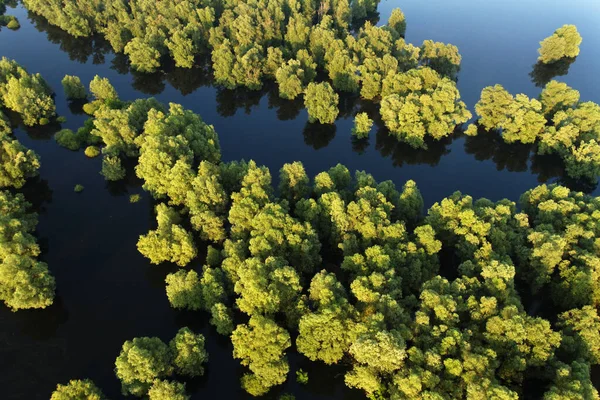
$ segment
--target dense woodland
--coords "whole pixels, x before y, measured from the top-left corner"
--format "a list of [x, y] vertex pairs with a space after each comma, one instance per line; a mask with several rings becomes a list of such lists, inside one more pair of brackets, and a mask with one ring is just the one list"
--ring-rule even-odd
[[[261, 395], [290, 378], [286, 354], [292, 347], [312, 361], [347, 365], [346, 384], [376, 398], [482, 398], [519, 399], [527, 382], [540, 381], [544, 399], [598, 398], [589, 378], [590, 366], [598, 362], [600, 319], [599, 249], [600, 200], [559, 186], [541, 186], [524, 193], [518, 206], [507, 199], [496, 203], [456, 193], [423, 212], [423, 201], [415, 182], [409, 181], [399, 190], [389, 181], [378, 183], [365, 171], [350, 172], [341, 164], [310, 179], [299, 162], [284, 165], [279, 172], [279, 187], [273, 188], [270, 170], [251, 161], [221, 162], [217, 133], [198, 116], [176, 104], [163, 105], [150, 98], [123, 103], [108, 82], [96, 77], [90, 86], [94, 100], [85, 106], [95, 117], [72, 136], [80, 148], [89, 145], [92, 137], [101, 137], [104, 156], [102, 172], [107, 179], [122, 179], [125, 175], [122, 159], [137, 158], [135, 173], [156, 201], [156, 228], [139, 238], [138, 249], [153, 264], [169, 262], [183, 267], [166, 277], [166, 296], [174, 308], [205, 311], [217, 332], [231, 337], [235, 356], [248, 370], [240, 385], [252, 395]], [[154, 375], [135, 378], [147, 381], [142, 396], [154, 383], [171, 377], [169, 356], [153, 346], [144, 363], [151, 364]], [[549, 296], [551, 303], [533, 315], [526, 312], [540, 295]], [[183, 268], [198, 257], [205, 260], [202, 270]], [[206, 254], [200, 254], [197, 238], [211, 242]], [[72, 78], [64, 80], [66, 92], [80, 93], [71, 87]], [[132, 392], [119, 373], [125, 394]], [[544, 95], [547, 110], [555, 104]]]
[[[239, 383], [250, 395], [261, 396], [291, 378], [287, 352], [296, 351], [311, 361], [343, 367], [345, 384], [373, 399], [518, 399], [526, 395], [551, 400], [600, 398], [590, 379], [590, 367], [600, 363], [600, 199], [557, 185], [542, 185], [523, 193], [518, 204], [508, 200], [493, 202], [456, 192], [424, 211], [424, 201], [414, 180], [398, 188], [390, 181], [378, 182], [367, 171], [350, 171], [341, 164], [310, 178], [299, 161], [282, 165], [275, 188], [270, 170], [250, 160], [223, 161], [217, 132], [198, 115], [176, 103], [163, 104], [152, 98], [123, 101], [108, 79], [97, 76], [86, 86], [75, 76], [66, 75], [62, 82], [67, 99], [79, 102], [90, 117], [77, 131], [63, 129], [54, 135], [58, 144], [74, 151], [83, 149], [88, 157], [102, 156], [101, 174], [109, 181], [124, 180], [129, 165], [155, 203], [156, 228], [139, 237], [136, 249], [153, 264], [171, 263], [180, 267], [165, 279], [165, 299], [174, 308], [195, 311], [233, 344], [233, 356], [247, 370]], [[179, 67], [188, 67], [210, 56], [215, 82], [225, 87], [259, 89], [267, 78], [277, 82], [280, 97], [291, 100], [303, 95], [310, 121], [330, 125], [337, 119], [340, 92], [354, 92], [379, 104], [379, 115], [392, 137], [418, 148], [425, 146], [425, 137], [440, 141], [473, 117], [455, 87], [460, 58], [457, 47], [427, 40], [418, 48], [404, 42], [405, 19], [396, 9], [385, 27], [374, 27], [367, 18], [376, 11], [377, 2], [340, 0], [328, 2], [281, 0], [235, 2], [223, 1], [127, 2], [23, 0], [28, 7], [75, 36], [104, 35], [116, 52], [124, 52], [135, 69], [151, 73], [171, 57]], [[475, 109], [478, 120], [463, 131], [472, 138], [500, 132], [503, 142], [534, 144], [538, 154], [559, 154], [570, 177], [596, 180], [600, 174], [600, 107], [592, 102], [580, 102], [579, 91], [551, 80], [536, 99], [510, 94], [500, 85], [484, 88]], [[9, 122], [0, 113], [0, 298], [10, 309], [43, 308], [53, 303], [55, 284], [33, 235], [37, 220], [20, 188], [39, 172], [40, 158], [15, 140]], [[184, 379], [203, 375], [209, 359], [203, 336], [183, 327], [168, 344], [155, 337], [137, 337], [125, 342], [114, 364], [124, 395], [171, 400], [187, 399]], [[25, 125], [44, 125], [57, 119], [52, 90], [39, 74], [30, 74], [15, 62], [4, 58], [0, 62], [0, 108], [16, 113]], [[540, 43], [540, 63], [551, 63], [577, 56], [581, 39], [574, 26], [565, 26]], [[92, 381], [84, 379], [58, 385], [51, 400], [106, 398]], [[356, 115], [353, 136], [367, 138], [375, 121], [365, 112]], [[306, 382], [311, 375], [299, 370], [295, 379]], [[189, 267], [194, 260], [201, 260], [202, 268]]]

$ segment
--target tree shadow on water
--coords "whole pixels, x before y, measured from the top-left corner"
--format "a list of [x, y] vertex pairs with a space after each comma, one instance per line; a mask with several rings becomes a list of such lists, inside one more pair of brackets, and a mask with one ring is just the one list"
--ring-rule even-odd
[[538, 87], [543, 87], [555, 77], [567, 75], [571, 64], [575, 62], [576, 58], [565, 58], [550, 64], [545, 64], [539, 61], [533, 65], [533, 68], [529, 75], [533, 83]]
[[335, 124], [324, 124], [307, 122], [303, 130], [304, 141], [307, 145], [312, 147], [316, 150], [320, 149], [327, 146], [333, 139], [335, 137], [337, 128]]
[[404, 165], [426, 164], [432, 166], [438, 165], [442, 156], [450, 153], [448, 147], [453, 140], [453, 135], [442, 139], [438, 141], [427, 138], [425, 142], [427, 148], [415, 148], [403, 142], [392, 136], [386, 128], [380, 126], [377, 131], [375, 148], [380, 152], [383, 157], [391, 157], [394, 167], [400, 167]]
[[518, 143], [508, 144], [503, 141], [500, 131], [487, 131], [479, 126], [477, 136], [467, 136], [465, 142], [465, 152], [474, 156], [476, 160], [481, 161], [491, 160], [495, 165], [498, 171], [506, 170], [510, 172], [529, 172], [536, 175], [538, 183], [558, 183], [573, 190], [591, 193], [596, 189], [598, 181], [592, 182], [586, 179], [575, 179], [568, 176], [563, 161], [559, 156], [554, 154], [546, 155], [540, 155], [536, 153], [537, 149], [536, 145]]
[[512, 172], [523, 172], [528, 170], [528, 163], [533, 145], [516, 143], [517, 144], [506, 144], [498, 131], [487, 131], [481, 127], [478, 127], [479, 131], [477, 136], [467, 136], [465, 142], [465, 152], [472, 155], [479, 161], [492, 160], [495, 164], [498, 171], [506, 170]]
[[82, 63], [87, 63], [91, 56], [93, 64], [103, 64], [105, 61], [105, 55], [112, 52], [112, 48], [109, 42], [99, 35], [95, 35], [88, 37], [74, 37], [67, 32], [53, 25], [49, 24], [45, 18], [28, 10], [27, 15], [33, 26], [40, 32], [46, 33], [48, 41], [59, 45], [60, 49], [68, 55], [70, 60]]

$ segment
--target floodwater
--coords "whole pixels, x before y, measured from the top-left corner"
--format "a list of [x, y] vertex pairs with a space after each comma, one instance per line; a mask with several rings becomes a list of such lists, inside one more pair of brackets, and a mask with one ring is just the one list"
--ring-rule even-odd
[[[107, 184], [99, 173], [102, 162], [59, 147], [51, 137], [59, 127], [15, 129], [18, 140], [42, 156], [41, 176], [25, 185], [25, 193], [40, 214], [37, 235], [43, 251], [42, 257], [58, 281], [56, 304], [45, 310], [11, 312], [0, 306], [0, 385], [3, 399], [47, 399], [57, 383], [64, 383], [73, 378], [92, 378], [112, 400], [120, 397], [120, 385], [114, 374], [114, 361], [124, 341], [137, 336], [157, 336], [168, 342], [180, 327], [187, 326], [206, 335], [210, 360], [206, 376], [186, 383], [192, 398], [250, 398], [239, 387], [238, 377], [243, 370], [231, 356], [232, 347], [228, 339], [220, 336], [208, 325], [208, 314], [171, 310], [164, 291], [164, 277], [174, 269], [164, 266], [153, 266], [136, 251], [137, 237], [153, 228], [152, 202], [133, 176], [118, 184]], [[215, 88], [201, 68], [190, 70], [172, 68], [152, 75], [132, 74], [121, 56], [115, 56], [101, 40], [75, 39], [19, 6], [6, 12], [17, 16], [22, 26], [16, 31], [0, 30], [0, 55], [14, 59], [31, 72], [40, 72], [56, 92], [57, 111], [69, 120], [61, 127], [75, 129], [87, 119], [67, 104], [59, 82], [65, 74], [77, 75], [86, 83], [96, 75], [108, 77], [124, 100], [153, 96], [163, 102], [176, 102], [198, 113], [218, 131], [224, 160], [253, 159], [269, 167], [275, 180], [282, 163], [301, 160], [311, 176], [340, 162], [352, 170], [367, 170], [378, 180], [392, 179], [399, 187], [408, 179], [415, 179], [428, 206], [458, 190], [476, 197], [518, 200], [520, 193], [543, 182], [562, 182], [598, 195], [596, 185], [585, 185], [562, 178], [563, 170], [555, 158], [534, 156], [529, 145], [506, 145], [493, 135], [476, 138], [457, 137], [417, 151], [387, 136], [386, 131], [375, 129], [367, 141], [353, 141], [350, 132], [354, 114], [362, 110], [374, 113], [373, 105], [351, 97], [342, 97], [341, 112], [335, 126], [327, 127], [309, 124], [302, 103], [281, 100], [270, 86], [259, 92], [231, 91]], [[553, 76], [580, 91], [582, 100], [600, 102], [600, 2], [593, 0], [564, 1], [554, 0], [481, 0], [427, 1], [408, 0], [403, 2], [383, 1], [380, 5], [380, 23], [385, 23], [393, 7], [401, 6], [407, 18], [407, 41], [419, 46], [425, 38], [457, 44], [463, 57], [458, 86], [464, 100], [472, 111], [483, 87], [499, 83], [512, 93], [524, 93], [533, 98], [541, 92], [539, 84]], [[361, 393], [344, 387], [342, 370], [310, 362], [290, 351], [291, 372], [287, 384], [270, 392], [269, 399], [287, 391], [295, 394], [297, 399], [362, 399]], [[577, 61], [560, 69], [535, 68], [538, 42], [566, 23], [576, 25], [584, 40]], [[309, 371], [310, 381], [306, 387], [296, 384], [293, 374], [297, 367]], [[140, 193], [143, 201], [130, 205], [128, 195]], [[84, 184], [85, 190], [78, 194], [73, 191], [74, 184]], [[199, 268], [202, 260], [198, 260], [190, 267]]]

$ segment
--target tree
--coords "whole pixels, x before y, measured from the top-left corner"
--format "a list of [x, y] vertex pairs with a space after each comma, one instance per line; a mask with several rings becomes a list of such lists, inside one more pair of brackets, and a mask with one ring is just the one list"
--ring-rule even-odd
[[422, 64], [427, 66], [438, 72], [441, 75], [452, 78], [456, 76], [460, 68], [461, 60], [462, 59], [457, 47], [451, 44], [446, 44], [439, 42], [434, 42], [431, 40], [425, 40], [422, 45], [420, 50], [420, 60]]
[[153, 47], [148, 43], [142, 39], [135, 36], [124, 48], [124, 53], [129, 56], [130, 61], [133, 68], [139, 71], [148, 73], [153, 72], [160, 66], [160, 52]]
[[358, 138], [364, 138], [368, 137], [373, 124], [373, 120], [369, 118], [367, 113], [362, 112], [355, 115], [354, 126], [352, 130], [353, 135]]
[[307, 88], [305, 96], [305, 106], [308, 112], [310, 122], [318, 121], [322, 124], [333, 124], [340, 110], [337, 109], [339, 98], [338, 94], [334, 92], [329, 83], [310, 83]]
[[101, 174], [109, 181], [116, 181], [120, 180], [124, 178], [126, 174], [125, 170], [121, 163], [121, 159], [117, 156], [113, 156], [107, 154], [103, 156]]
[[[6, 133], [0, 131], [0, 160], [2, 160], [0, 164], [0, 189], [9, 187], [20, 188], [24, 185], [27, 179], [38, 175], [38, 170], [40, 166], [39, 156], [32, 150], [26, 148], [17, 140], [10, 137], [10, 131]], [[3, 115], [0, 115], [0, 121], [2, 121]]]
[[118, 100], [118, 95], [116, 91], [107, 78], [100, 78], [97, 74], [89, 84], [89, 89], [95, 99], [103, 101], [110, 100]]
[[596, 364], [600, 363], [600, 338], [597, 333], [600, 331], [600, 318], [595, 308], [591, 306], [585, 306], [580, 309], [573, 309], [559, 315], [559, 319], [558, 326], [562, 328], [563, 338], [562, 346], [574, 360], [588, 360], [592, 364]]
[[61, 82], [66, 96], [68, 100], [80, 99], [84, 99], [88, 96], [85, 88], [78, 76], [65, 75]]
[[168, 346], [158, 338], [154, 337], [139, 337], [124, 343], [121, 352], [117, 358], [115, 363], [116, 367], [115, 371], [117, 376], [121, 382], [123, 395], [131, 394], [140, 397], [147, 393], [156, 379], [162, 379], [171, 376], [173, 372], [172, 359], [172, 354]]
[[188, 400], [191, 396], [186, 395], [184, 383], [175, 382], [164, 380], [155, 380], [148, 392], [148, 396], [149, 400]]
[[539, 54], [538, 60], [546, 64], [552, 63], [566, 57], [572, 58], [578, 56], [580, 51], [579, 46], [582, 42], [582, 38], [578, 32], [576, 26], [572, 25], [563, 25], [562, 27], [557, 29], [553, 34], [542, 41], [538, 50]]
[[181, 375], [192, 377], [200, 376], [204, 374], [204, 364], [208, 362], [208, 354], [205, 348], [205, 340], [203, 335], [199, 334], [194, 334], [189, 328], [185, 327], [179, 330], [175, 337], [171, 341], [169, 345], [174, 358], [173, 360], [177, 373]]
[[273, 386], [281, 384], [285, 381], [289, 368], [285, 352], [290, 345], [290, 338], [288, 332], [269, 319], [259, 315], [253, 315], [247, 324], [238, 325], [231, 337], [234, 348], [233, 357], [241, 360], [241, 364], [248, 367], [250, 371], [242, 377], [242, 387], [253, 396], [263, 395]]
[[202, 289], [198, 275], [195, 271], [191, 270], [190, 271], [180, 270], [178, 271], [167, 275], [165, 281], [167, 285], [166, 290], [167, 296], [172, 307], [178, 309], [200, 310], [202, 303]]
[[558, 111], [564, 111], [570, 108], [574, 108], [578, 105], [580, 97], [579, 91], [573, 89], [564, 83], [551, 80], [544, 88], [540, 95], [539, 101], [542, 103], [542, 107], [545, 117], [553, 117]]
[[402, 11], [398, 8], [394, 8], [391, 13], [389, 18], [387, 26], [394, 30], [397, 35], [403, 37], [405, 36], [406, 26], [406, 22], [405, 17]]
[[292, 204], [307, 196], [310, 192], [309, 179], [301, 162], [296, 162], [288, 164], [284, 164], [280, 171], [280, 181], [279, 188], [280, 196], [288, 200]]
[[105, 397], [101, 390], [89, 379], [83, 380], [71, 380], [68, 384], [64, 385], [58, 384], [56, 389], [52, 394], [50, 400], [103, 400]]
[[158, 264], [165, 261], [169, 261], [175, 263], [180, 266], [184, 266], [197, 256], [197, 251], [191, 234], [178, 224], [181, 219], [177, 211], [161, 203], [156, 208], [158, 227], [155, 231], [151, 231], [146, 235], [141, 235], [138, 241], [137, 246], [138, 250], [154, 264]]

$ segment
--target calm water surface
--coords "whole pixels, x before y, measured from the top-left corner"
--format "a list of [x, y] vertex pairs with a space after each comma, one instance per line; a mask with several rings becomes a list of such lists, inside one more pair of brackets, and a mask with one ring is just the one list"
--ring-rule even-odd
[[[38, 129], [16, 129], [17, 138], [42, 156], [40, 178], [28, 183], [24, 191], [40, 213], [38, 233], [44, 259], [57, 279], [57, 299], [49, 310], [12, 312], [0, 306], [0, 385], [3, 399], [47, 399], [57, 383], [74, 378], [92, 378], [112, 400], [120, 397], [120, 387], [112, 369], [123, 342], [137, 336], [158, 336], [167, 341], [185, 324], [206, 336], [210, 359], [207, 376], [187, 383], [193, 398], [250, 398], [239, 387], [238, 378], [242, 368], [232, 359], [230, 342], [209, 328], [207, 314], [179, 312], [170, 309], [164, 290], [164, 278], [171, 268], [151, 266], [136, 250], [137, 237], [153, 228], [152, 202], [133, 177], [122, 183], [108, 185], [99, 174], [101, 159], [87, 159], [82, 152], [71, 152], [56, 145], [51, 136], [59, 127]], [[131, 74], [121, 56], [114, 56], [101, 40], [75, 39], [21, 8], [8, 11], [19, 18], [22, 27], [17, 31], [0, 30], [0, 56], [12, 57], [31, 72], [40, 72], [56, 92], [57, 112], [69, 119], [62, 127], [77, 129], [87, 117], [71, 112], [59, 82], [65, 74], [78, 75], [86, 83], [96, 74], [109, 78], [124, 100], [153, 96], [164, 102], [177, 102], [198, 113], [219, 132], [224, 160], [252, 159], [269, 167], [274, 178], [282, 164], [300, 159], [311, 176], [340, 162], [352, 170], [368, 170], [379, 180], [392, 179], [399, 187], [408, 179], [416, 180], [428, 206], [457, 190], [479, 197], [517, 200], [522, 192], [542, 182], [564, 181], [557, 159], [534, 157], [529, 146], [507, 146], [492, 135], [475, 139], [460, 137], [431, 145], [428, 151], [415, 151], [388, 137], [385, 131], [373, 132], [368, 141], [353, 142], [350, 133], [353, 115], [361, 109], [376, 115], [376, 108], [355, 98], [343, 98], [340, 116], [334, 127], [309, 125], [301, 102], [282, 101], [270, 87], [260, 92], [228, 91], [213, 88], [202, 69], [188, 70], [174, 69], [151, 75]], [[540, 84], [554, 75], [580, 91], [582, 100], [600, 102], [600, 24], [600, 3], [593, 0], [565, 1], [549, 0], [496, 0], [414, 1], [385, 1], [380, 4], [381, 24], [386, 21], [393, 7], [401, 7], [408, 18], [407, 41], [419, 45], [425, 38], [457, 44], [464, 59], [457, 83], [465, 102], [472, 110], [483, 87], [499, 83], [512, 93], [523, 93], [535, 98], [541, 91]], [[269, 394], [272, 399], [283, 392], [293, 392], [298, 399], [361, 398], [361, 394], [343, 387], [343, 370], [324, 368], [290, 352], [291, 370], [289, 382]], [[580, 55], [573, 64], [558, 70], [535, 68], [538, 42], [565, 23], [575, 24], [583, 37]], [[307, 387], [296, 384], [292, 372], [300, 367], [310, 372], [310, 382]], [[142, 202], [129, 205], [128, 194], [142, 193]], [[86, 186], [82, 194], [72, 192], [76, 183]], [[586, 189], [597, 195], [599, 190], [587, 184]], [[200, 268], [200, 259], [191, 267]]]

